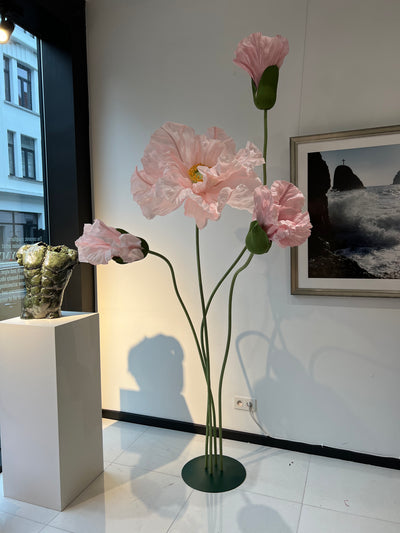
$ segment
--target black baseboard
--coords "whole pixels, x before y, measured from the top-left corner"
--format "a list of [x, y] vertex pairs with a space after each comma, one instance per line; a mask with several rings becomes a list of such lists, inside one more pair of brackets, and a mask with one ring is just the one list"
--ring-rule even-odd
[[[223, 429], [223, 437], [227, 439], [233, 440], [304, 453], [349, 461], [376, 466], [400, 470], [400, 459], [391, 457], [385, 457], [339, 449], [325, 446], [304, 443], [279, 439], [263, 435], [227, 429]], [[104, 418], [174, 430], [198, 434], [205, 434], [205, 426], [193, 423], [125, 412], [103, 409], [102, 413]]]

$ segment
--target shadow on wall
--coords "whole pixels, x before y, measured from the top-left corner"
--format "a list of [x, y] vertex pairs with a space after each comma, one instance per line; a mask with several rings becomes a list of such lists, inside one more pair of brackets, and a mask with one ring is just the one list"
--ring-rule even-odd
[[[330, 443], [337, 443], [338, 438], [337, 429], [339, 420], [341, 427], [347, 428], [348, 432], [340, 445], [346, 448], [347, 441], [359, 440], [359, 436], [363, 435], [364, 441], [369, 441], [374, 438], [371, 432], [349, 408], [340, 396], [327, 386], [317, 382], [313, 374], [313, 365], [314, 359], [322, 354], [320, 353], [311, 358], [312, 363], [308, 369], [304, 367], [288, 348], [279, 326], [279, 322], [275, 320], [275, 326], [270, 338], [258, 331], [246, 331], [236, 339], [236, 347], [242, 369], [251, 395], [257, 399], [259, 421], [271, 437], [289, 439], [293, 433], [293, 428], [301, 422], [301, 438], [297, 439], [303, 442], [319, 444]], [[266, 365], [265, 375], [255, 382], [253, 387], [247, 378], [245, 358], [240, 347], [242, 341], [248, 336], [257, 336], [265, 341], [265, 349], [260, 352], [265, 354]], [[313, 436], [317, 433], [324, 436], [324, 442], [314, 442]], [[325, 347], [324, 353], [329, 353], [329, 347]], [[298, 427], [295, 431], [299, 432]]]
[[192, 421], [185, 399], [181, 393], [183, 386], [183, 351], [180, 344], [175, 338], [161, 334], [154, 337], [144, 339], [137, 345], [130, 350], [128, 357], [128, 369], [135, 379], [140, 390], [132, 390], [120, 389], [121, 410], [133, 413], [139, 413], [183, 421]]
[[[308, 366], [298, 357], [292, 342], [288, 343], [282, 331], [282, 326], [293, 321], [304, 320], [304, 307], [293, 305], [287, 294], [284, 284], [276, 282], [275, 275], [279, 266], [278, 255], [271, 254], [269, 262], [265, 262], [257, 274], [264, 282], [259, 288], [258, 298], [269, 303], [271, 314], [267, 323], [256, 330], [243, 331], [236, 339], [235, 347], [250, 396], [257, 399], [257, 416], [268, 435], [276, 438], [293, 440], [313, 444], [323, 444], [345, 449], [350, 449], [347, 444], [353, 442], [377, 443], [379, 437], [352, 409], [346, 401], [347, 394], [350, 398], [354, 392], [347, 378], [348, 366], [335, 367], [342, 373], [346, 388], [339, 387], [345, 395], [340, 395], [332, 387], [318, 380], [317, 363], [322, 361], [323, 365], [337, 357], [338, 346], [320, 344], [316, 350], [310, 354]], [[260, 369], [257, 379], [248, 377], [247, 368], [253, 367], [252, 358], [264, 361], [264, 370]], [[340, 346], [342, 361], [349, 361], [354, 358], [358, 360], [365, 359], [361, 353], [354, 353]], [[316, 310], [312, 309], [309, 317], [310, 323], [309, 335], [316, 335], [319, 340], [320, 332], [313, 331], [312, 315]], [[252, 347], [251, 351], [246, 351], [247, 340]]]
[[[135, 379], [140, 390], [131, 390], [121, 389], [120, 394], [121, 409], [127, 412], [151, 415], [179, 420], [192, 421], [186, 402], [181, 393], [183, 386], [183, 351], [178, 341], [173, 337], [161, 335], [149, 338], [145, 338], [130, 350], [128, 357], [128, 369]], [[171, 483], [171, 476], [166, 476], [161, 473], [179, 475], [182, 467], [181, 463], [186, 449], [195, 436], [185, 433], [169, 434], [168, 430], [156, 428], [149, 428], [130, 446], [128, 463], [133, 467], [130, 473], [131, 492], [149, 509], [154, 509], [159, 516], [171, 514], [171, 500], [185, 501], [185, 487], [178, 478]], [[142, 509], [138, 508], [134, 511], [140, 514]]]

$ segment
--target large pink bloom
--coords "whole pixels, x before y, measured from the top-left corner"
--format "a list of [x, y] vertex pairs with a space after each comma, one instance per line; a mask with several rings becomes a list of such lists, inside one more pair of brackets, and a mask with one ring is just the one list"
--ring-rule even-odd
[[140, 206], [145, 216], [150, 219], [157, 215], [165, 215], [177, 209], [180, 205], [184, 204], [186, 215], [194, 218], [199, 228], [204, 228], [208, 220], [219, 220], [223, 208], [226, 204], [239, 209], [253, 210], [253, 190], [261, 184], [253, 169], [264, 161], [261, 153], [255, 145], [248, 142], [245, 148], [236, 152], [235, 143], [221, 128], [210, 128], [205, 135], [197, 135], [192, 128], [179, 124], [167, 122], [153, 134], [142, 159], [143, 170], [136, 169], [131, 179], [131, 191], [134, 199]]
[[144, 258], [144, 254], [142, 248], [142, 241], [137, 237], [128, 233], [122, 233], [116, 229], [108, 226], [100, 220], [96, 219], [93, 224], [84, 224], [84, 234], [74, 242], [78, 249], [79, 261], [89, 263], [93, 265], [106, 264], [114, 257], [119, 258], [126, 263], [133, 262]]
[[306, 241], [310, 234], [311, 226], [308, 212], [302, 212], [305, 200], [303, 195], [299, 189], [294, 185], [288, 182], [279, 180], [272, 183], [271, 190], [266, 186], [258, 187], [254, 193], [254, 217], [266, 233], [270, 240], [277, 243], [281, 247], [288, 247], [297, 246]]
[[288, 54], [289, 49], [288, 40], [280, 35], [273, 37], [265, 36], [259, 32], [251, 34], [240, 42], [236, 48], [234, 62], [248, 73], [254, 81], [258, 88], [261, 77], [266, 68], [270, 66], [275, 65], [280, 68], [286, 55]]

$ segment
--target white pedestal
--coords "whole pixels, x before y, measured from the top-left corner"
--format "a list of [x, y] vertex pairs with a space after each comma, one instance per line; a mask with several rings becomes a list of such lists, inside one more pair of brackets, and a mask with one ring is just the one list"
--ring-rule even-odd
[[98, 314], [63, 312], [61, 318], [24, 320], [15, 318], [0, 322], [0, 418], [4, 495], [11, 498], [58, 510], [62, 510], [103, 471], [99, 342], [99, 327]]

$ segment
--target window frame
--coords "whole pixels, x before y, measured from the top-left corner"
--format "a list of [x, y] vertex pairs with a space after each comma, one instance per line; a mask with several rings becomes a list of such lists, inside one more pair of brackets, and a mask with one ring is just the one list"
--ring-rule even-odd
[[[18, 104], [19, 106], [29, 110], [33, 110], [32, 101], [32, 69], [17, 61], [17, 72], [18, 94]], [[20, 71], [25, 71], [27, 74], [27, 78], [25, 78], [20, 75]], [[25, 85], [27, 90], [25, 92]]]
[[[21, 134], [21, 147], [22, 169], [22, 174], [23, 178], [32, 180], [36, 180], [36, 165], [35, 161], [36, 153], [36, 140], [28, 136]], [[27, 147], [26, 142], [24, 139], [29, 139], [33, 143], [33, 148]], [[30, 175], [30, 166], [33, 171], [33, 175]]]
[[6, 102], [11, 102], [11, 84], [10, 63], [10, 59], [8, 56], [4, 56], [3, 58], [4, 66], [3, 64], [4, 84], [4, 98]]
[[[15, 134], [16, 133], [11, 130], [7, 130], [8, 152], [9, 174], [9, 176], [15, 177], [16, 175], [16, 170], [15, 149]], [[11, 137], [11, 141], [10, 143], [10, 139]]]

